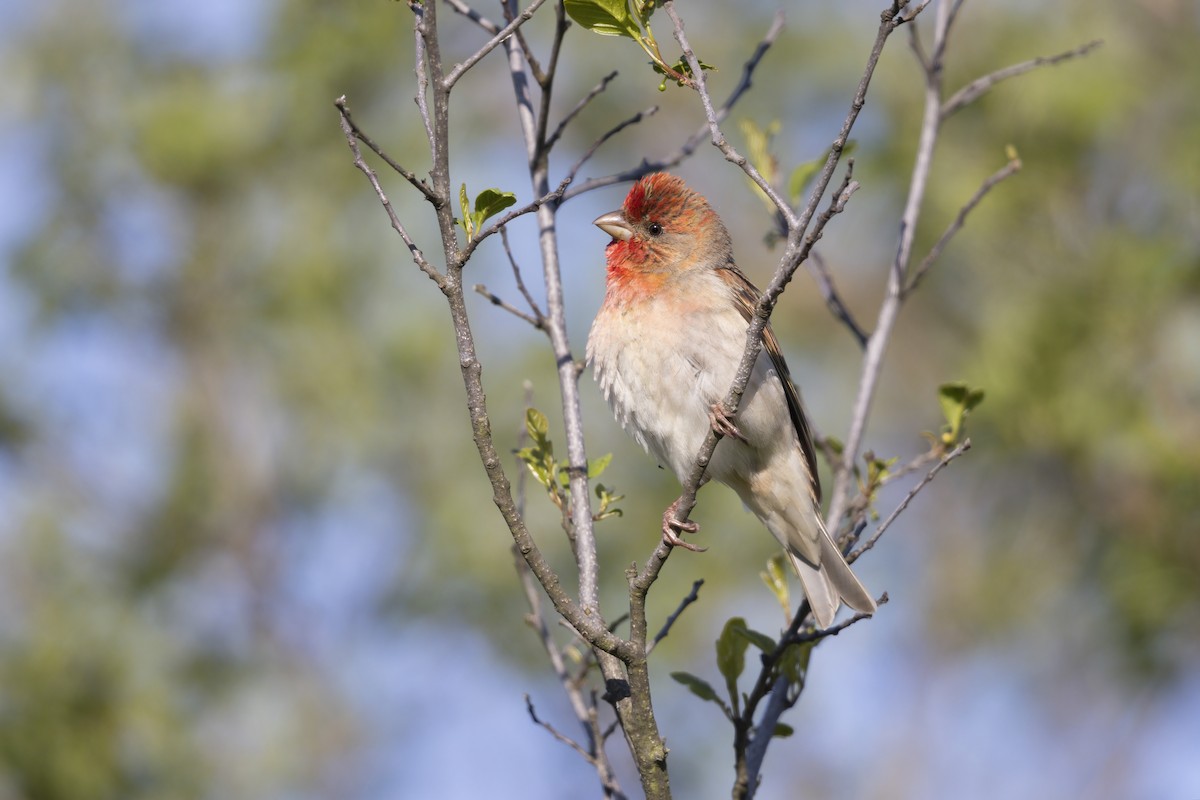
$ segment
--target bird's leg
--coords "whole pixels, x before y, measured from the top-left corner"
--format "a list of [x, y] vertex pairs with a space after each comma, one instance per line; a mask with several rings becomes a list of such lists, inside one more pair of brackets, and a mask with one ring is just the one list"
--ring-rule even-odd
[[684, 522], [677, 518], [679, 505], [682, 498], [677, 498], [666, 510], [663, 515], [662, 524], [663, 541], [669, 546], [673, 547], [678, 546], [694, 552], [705, 552], [707, 548], [694, 545], [683, 540], [679, 534], [686, 533], [696, 533], [699, 529], [699, 525], [691, 521]]
[[731, 437], [743, 443], [749, 442], [737, 427], [732, 416], [725, 407], [723, 401], [718, 401], [711, 406], [709, 416], [710, 424], [713, 430], [725, 437]]

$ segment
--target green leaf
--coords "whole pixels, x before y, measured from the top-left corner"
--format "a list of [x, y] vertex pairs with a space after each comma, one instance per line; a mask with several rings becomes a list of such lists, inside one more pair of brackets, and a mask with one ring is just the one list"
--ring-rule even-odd
[[480, 229], [485, 221], [505, 209], [515, 204], [516, 200], [515, 193], [505, 192], [495, 188], [489, 188], [480, 193], [475, 199], [474, 210], [471, 216], [476, 230]]
[[770, 636], [746, 627], [736, 629], [736, 633], [744, 638], [766, 654], [774, 651], [776, 643]]
[[[628, 0], [564, 0], [564, 8], [571, 19], [584, 28], [600, 35], [613, 36], [623, 36], [636, 40], [642, 39], [641, 28], [630, 11]], [[650, 13], [645, 14], [647, 20]]]
[[790, 737], [795, 732], [793, 727], [781, 722], [776, 724], [772, 734], [773, 737], [784, 738]]
[[612, 459], [612, 452], [590, 461], [588, 467], [588, 478], [590, 479], [599, 477], [609, 465]]
[[463, 228], [469, 241], [473, 238], [474, 232], [473, 222], [470, 211], [468, 200], [466, 184], [462, 183], [459, 195], [461, 213], [460, 224]]
[[790, 599], [784, 563], [786, 556], [780, 551], [770, 558], [767, 562], [766, 570], [760, 572], [760, 576], [766, 586], [775, 596], [780, 604], [786, 618], [790, 620]]
[[529, 407], [526, 412], [526, 429], [531, 438], [537, 441], [545, 441], [548, 433], [548, 420], [546, 416], [536, 408]]
[[725, 679], [731, 701], [736, 705], [737, 692], [736, 681], [745, 668], [745, 653], [750, 640], [740, 633], [746, 630], [745, 620], [740, 617], [733, 617], [727, 621], [716, 643], [717, 666], [721, 674]]
[[679, 683], [685, 686], [694, 694], [704, 700], [715, 702], [724, 708], [725, 705], [711, 685], [705, 680], [686, 672], [679, 671], [670, 673], [670, 677]]
[[938, 391], [939, 404], [947, 423], [942, 430], [942, 440], [946, 445], [957, 441], [961, 434], [963, 424], [967, 415], [983, 401], [985, 394], [983, 390], [971, 389], [965, 382], [954, 382], [941, 385]]

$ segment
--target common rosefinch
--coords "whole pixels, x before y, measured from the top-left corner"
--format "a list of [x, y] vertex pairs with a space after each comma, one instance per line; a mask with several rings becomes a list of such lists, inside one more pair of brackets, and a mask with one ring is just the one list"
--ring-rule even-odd
[[[724, 434], [708, 466], [707, 476], [731, 487], [784, 547], [821, 628], [830, 626], [841, 603], [871, 614], [877, 606], [826, 532], [819, 510], [820, 489], [811, 435], [798, 395], [770, 326], [763, 331], [763, 346], [734, 421], [725, 410], [721, 400], [731, 384], [744, 349], [746, 331], [760, 294], [734, 263], [730, 234], [706, 200], [676, 177], [661, 173], [642, 178], [630, 190], [621, 209], [601, 216], [593, 223], [613, 237], [606, 249], [607, 269], [606, 296], [590, 331], [587, 350], [598, 384], [622, 427], [684, 483], [710, 425]], [[680, 523], [674, 503], [663, 517], [664, 540], [695, 550], [678, 535], [697, 530], [695, 523]]]

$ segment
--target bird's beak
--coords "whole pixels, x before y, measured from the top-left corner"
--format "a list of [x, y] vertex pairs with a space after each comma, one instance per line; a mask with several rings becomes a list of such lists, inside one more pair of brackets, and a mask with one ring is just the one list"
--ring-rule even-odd
[[621, 211], [614, 211], [601, 215], [592, 222], [616, 240], [627, 241], [631, 239], [633, 233]]

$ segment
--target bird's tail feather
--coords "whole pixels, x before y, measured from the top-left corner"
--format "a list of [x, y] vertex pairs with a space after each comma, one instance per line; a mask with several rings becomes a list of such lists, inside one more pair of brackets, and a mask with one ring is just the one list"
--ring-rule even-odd
[[824, 629], [831, 625], [841, 602], [860, 612], [872, 615], [876, 609], [876, 603], [871, 595], [855, 575], [834, 543], [823, 529], [820, 534], [820, 564], [815, 566], [799, 556], [789, 548], [788, 555], [799, 578], [819, 626]]

